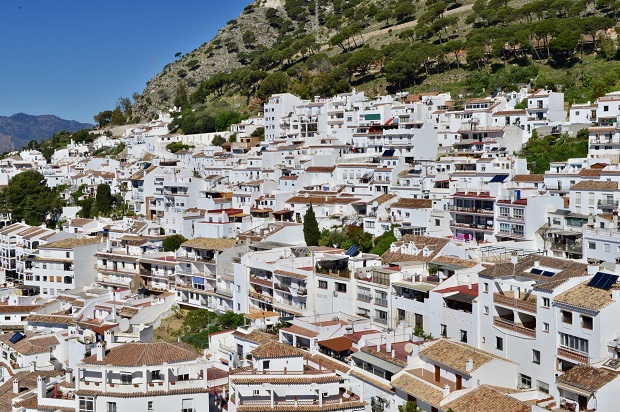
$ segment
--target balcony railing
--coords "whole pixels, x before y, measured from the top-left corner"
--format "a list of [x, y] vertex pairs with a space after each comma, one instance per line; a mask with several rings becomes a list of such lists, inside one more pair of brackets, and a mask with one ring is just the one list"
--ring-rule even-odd
[[617, 208], [619, 204], [619, 201], [617, 200], [598, 200], [597, 204], [599, 208]]
[[386, 307], [388, 306], [388, 302], [387, 299], [383, 298], [375, 298], [375, 305]]
[[357, 299], [358, 300], [366, 302], [370, 302], [372, 301], [372, 297], [368, 295], [358, 294]]
[[388, 322], [387, 318], [378, 317], [374, 317], [373, 320], [376, 323], [387, 324]]
[[461, 207], [453, 205], [449, 205], [449, 210], [451, 211], [462, 212], [478, 214], [483, 214], [492, 215], [495, 213], [494, 212], [493, 208], [487, 209], [472, 207]]
[[562, 347], [558, 347], [557, 352], [558, 356], [564, 357], [578, 362], [584, 364], [589, 364], [589, 359], [588, 355], [577, 352], [572, 350], [572, 349]]
[[509, 330], [526, 336], [534, 338], [536, 337], [536, 333], [535, 329], [530, 329], [515, 323], [513, 321], [501, 318], [502, 317], [494, 317], [493, 322], [494, 326]]
[[499, 293], [494, 293], [493, 298], [494, 303], [526, 311], [533, 313], [537, 313], [537, 304], [536, 299], [530, 300], [519, 299], [509, 296], [504, 295]]
[[553, 242], [551, 245], [551, 249], [576, 253], [582, 253], [582, 243], [571, 243]]

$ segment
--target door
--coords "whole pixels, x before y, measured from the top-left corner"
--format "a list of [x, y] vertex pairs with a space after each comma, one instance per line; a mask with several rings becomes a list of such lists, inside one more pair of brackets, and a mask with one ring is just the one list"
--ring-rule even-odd
[[460, 375], [456, 375], [456, 390], [458, 390], [462, 389], [462, 376]]
[[434, 377], [436, 382], [440, 382], [440, 368], [439, 366], [435, 366], [435, 370]]

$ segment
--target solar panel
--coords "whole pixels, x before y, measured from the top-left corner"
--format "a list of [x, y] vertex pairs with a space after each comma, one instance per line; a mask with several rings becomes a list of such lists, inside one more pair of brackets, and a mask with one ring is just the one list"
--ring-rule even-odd
[[550, 271], [544, 271], [543, 270], [542, 275], [547, 277], [551, 277], [555, 275], [555, 273]]
[[395, 151], [395, 149], [388, 149], [390, 150], [385, 150], [382, 155], [384, 157], [392, 157], [394, 155]]
[[501, 175], [496, 175], [492, 178], [490, 182], [501, 182], [505, 181], [508, 176], [509, 175], [503, 174]]
[[614, 283], [618, 280], [619, 276], [611, 274], [601, 272], [597, 272], [588, 285], [589, 286], [604, 290], [609, 290]]
[[344, 253], [347, 255], [352, 256], [356, 255], [359, 251], [359, 247], [354, 245], [353, 245]]
[[17, 332], [15, 332], [13, 336], [9, 339], [9, 343], [10, 342], [14, 344], [16, 343], [24, 337], [21, 333]]
[[541, 275], [543, 271], [541, 269], [533, 268], [530, 271], [530, 273], [538, 275]]

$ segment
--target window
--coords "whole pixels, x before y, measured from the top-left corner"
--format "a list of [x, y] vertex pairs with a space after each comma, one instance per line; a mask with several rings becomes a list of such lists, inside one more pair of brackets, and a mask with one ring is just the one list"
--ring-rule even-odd
[[596, 250], [596, 243], [594, 242], [588, 242], [588, 248], [591, 250]]
[[447, 326], [443, 324], [441, 324], [440, 327], [440, 332], [441, 336], [446, 337], [447, 337]]
[[540, 351], [533, 349], [532, 352], [532, 362], [539, 365], [540, 363]]
[[550, 307], [550, 298], [543, 297], [542, 300], [542, 306], [548, 308]]
[[153, 410], [153, 401], [148, 401], [147, 406], [147, 410]]
[[336, 291], [344, 293], [348, 292], [347, 291], [347, 285], [343, 283], [335, 282], [335, 287]]
[[188, 381], [189, 379], [189, 373], [185, 373], [187, 374], [180, 374], [177, 376], [177, 380], [180, 381]]
[[589, 354], [589, 344], [588, 340], [570, 335], [562, 333], [560, 333], [560, 345], [578, 352], [585, 354]]
[[540, 391], [548, 394], [549, 392], [549, 384], [542, 381], [537, 380], [537, 389]]
[[543, 331], [545, 332], [549, 332], [549, 327], [550, 329], [549, 323], [545, 322], [543, 322]]
[[235, 286], [237, 287], [237, 292], [240, 292], [241, 290], [240, 285]]
[[440, 221], [439, 219], [435, 219], [435, 226], [440, 226]]
[[95, 411], [94, 404], [94, 398], [92, 397], [79, 397], [79, 412], [93, 412]]
[[269, 370], [270, 366], [270, 361], [268, 360], [264, 360], [263, 363], [263, 370]]
[[254, 391], [253, 389], [253, 394], [254, 396], [258, 396], [260, 394], [260, 390], [256, 389]]
[[509, 208], [505, 207], [500, 207], [499, 209], [499, 213], [500, 217], [508, 217], [509, 215]]
[[489, 291], [489, 283], [485, 283], [487, 282], [483, 283], [483, 291], [484, 293], [488, 293]]
[[523, 374], [519, 374], [519, 385], [517, 385], [521, 388], [531, 388], [531, 377]]
[[603, 244], [604, 248], [604, 252], [610, 252], [610, 244], [606, 243]]
[[467, 331], [465, 330], [461, 330], [460, 333], [460, 341], [464, 343], [467, 343]]
[[561, 313], [562, 318], [562, 322], [568, 324], [572, 324], [572, 312], [564, 310], [562, 310]]
[[160, 370], [153, 370], [155, 371], [151, 371], [151, 380], [157, 380], [161, 379], [160, 374]]
[[496, 337], [496, 349], [499, 350], [503, 350], [503, 338], [499, 337]]
[[132, 382], [132, 374], [130, 373], [121, 373], [121, 383], [124, 384], [131, 384]]
[[490, 314], [489, 313], [489, 308], [488, 306], [484, 306], [483, 314], [484, 313], [486, 315]]
[[589, 316], [582, 315], [581, 317], [582, 319], [582, 328], [590, 330], [594, 329], [593, 328], [593, 318]]
[[328, 287], [327, 281], [321, 280], [319, 280], [318, 283], [318, 288], [323, 289], [327, 289]]
[[117, 412], [116, 402], [107, 402], [106, 412]]

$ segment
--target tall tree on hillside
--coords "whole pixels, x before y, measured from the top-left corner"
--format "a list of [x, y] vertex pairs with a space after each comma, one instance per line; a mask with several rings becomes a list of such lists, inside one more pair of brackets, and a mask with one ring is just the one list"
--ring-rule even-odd
[[15, 222], [22, 221], [30, 225], [38, 226], [47, 221], [48, 219], [53, 220], [61, 206], [60, 200], [56, 198], [52, 189], [47, 186], [45, 177], [39, 171], [29, 170], [16, 175], [9, 180], [8, 184], [0, 193], [1, 200], [5, 207], [11, 214], [11, 220]]
[[113, 198], [111, 194], [110, 186], [106, 184], [100, 184], [97, 186], [95, 202], [98, 212], [104, 215], [108, 215], [112, 208]]
[[311, 204], [304, 216], [303, 223], [303, 232], [305, 241], [307, 246], [318, 246], [320, 234], [318, 223]]

